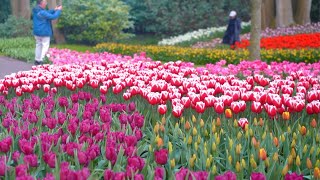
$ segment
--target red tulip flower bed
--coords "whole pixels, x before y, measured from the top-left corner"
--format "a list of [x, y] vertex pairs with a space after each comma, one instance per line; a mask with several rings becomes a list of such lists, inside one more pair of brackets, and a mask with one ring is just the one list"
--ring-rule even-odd
[[[266, 49], [292, 49], [313, 48], [319, 48], [320, 46], [320, 33], [313, 33], [311, 34], [301, 34], [293, 35], [281, 36], [271, 37], [261, 38], [260, 47]], [[251, 42], [247, 39], [243, 39], [239, 44], [238, 41], [235, 45], [235, 48], [248, 48]]]

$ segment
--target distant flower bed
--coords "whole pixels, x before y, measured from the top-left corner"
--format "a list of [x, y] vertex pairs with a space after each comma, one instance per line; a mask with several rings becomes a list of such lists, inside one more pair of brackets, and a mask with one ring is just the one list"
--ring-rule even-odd
[[[180, 35], [171, 37], [169, 38], [163, 39], [157, 43], [159, 44], [157, 45], [174, 45], [182, 42], [189, 41], [193, 39], [199, 39], [203, 37], [208, 37], [213, 34], [218, 32], [222, 32], [223, 33], [226, 29], [228, 27], [224, 26], [220, 26], [222, 27], [213, 27], [205, 29], [200, 29], [195, 31], [189, 32], [185, 34]], [[245, 26], [249, 26], [250, 24], [250, 22], [243, 22], [242, 24], [243, 28]]]
[[[311, 34], [301, 34], [286, 36], [280, 36], [263, 38], [262, 37], [260, 46], [261, 48], [270, 49], [291, 49], [312, 48], [319, 48], [320, 46], [320, 33], [315, 33]], [[245, 39], [238, 43], [239, 42], [236, 43], [234, 47], [237, 48], [248, 48], [250, 45], [250, 41]]]
[[[240, 61], [249, 59], [249, 51], [245, 49], [235, 50], [224, 49], [224, 50], [213, 49], [197, 48], [186, 48], [170, 46], [148, 46], [130, 45], [110, 43], [104, 43], [96, 45], [95, 49], [99, 52], [107, 52], [116, 54], [133, 55], [141, 52], [145, 52], [147, 57], [149, 57], [154, 60], [159, 60], [164, 62], [181, 60], [181, 61], [190, 62], [200, 65], [204, 65], [210, 63], [214, 63], [219, 61], [223, 59], [227, 61], [227, 64], [238, 64]], [[273, 61], [279, 61], [301, 62], [310, 63], [317, 62], [320, 58], [320, 49], [304, 49], [298, 50], [261, 50], [261, 59], [269, 63]]]
[[[316, 23], [314, 23], [302, 25], [292, 26], [293, 27], [279, 28], [274, 29], [268, 28], [266, 29], [261, 32], [261, 36], [262, 38], [267, 37], [283, 36], [287, 35], [306, 34], [315, 33], [320, 32], [320, 22]], [[213, 48], [217, 46], [217, 45], [221, 43], [221, 38], [216, 38], [209, 42], [199, 42], [192, 46], [195, 48], [204, 48], [208, 47]], [[250, 39], [250, 33], [247, 33], [240, 36], [241, 41], [242, 40], [246, 40]]]

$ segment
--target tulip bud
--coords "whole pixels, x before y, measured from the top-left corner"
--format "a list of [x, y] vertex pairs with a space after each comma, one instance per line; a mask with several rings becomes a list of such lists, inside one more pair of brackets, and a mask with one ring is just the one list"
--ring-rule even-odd
[[196, 136], [197, 134], [197, 130], [194, 126], [192, 133], [193, 136]]
[[242, 133], [239, 131], [237, 135], [237, 139], [240, 140], [242, 136]]
[[233, 140], [231, 139], [229, 139], [229, 148], [232, 149], [233, 149]]
[[210, 159], [208, 157], [206, 160], [206, 168], [209, 169], [211, 165]]
[[260, 145], [260, 144], [256, 139], [255, 137], [252, 137], [252, 145], [257, 149]]
[[250, 160], [250, 164], [253, 169], [256, 169], [257, 165], [253, 157], [251, 157]]
[[235, 118], [234, 120], [234, 127], [237, 128], [238, 126], [238, 122]]
[[212, 172], [214, 175], [217, 174], [217, 168], [215, 164], [212, 168]]
[[204, 122], [202, 118], [200, 121], [200, 127], [203, 128], [204, 126]]
[[253, 132], [253, 130], [251, 129], [249, 129], [249, 133], [251, 137], [254, 135]]
[[312, 167], [312, 163], [310, 159], [311, 158], [307, 158], [306, 164], [308, 169], [312, 169], [313, 165]]
[[315, 167], [314, 170], [314, 178], [316, 179], [320, 179], [320, 169], [317, 167]]
[[215, 133], [216, 131], [216, 127], [213, 123], [212, 125], [212, 132]]
[[149, 145], [149, 152], [153, 152], [153, 149], [151, 145]]
[[241, 147], [242, 149], [241, 144], [238, 144], [236, 147], [236, 154], [239, 155], [240, 155], [241, 151]]
[[192, 136], [190, 135], [188, 139], [188, 145], [191, 145], [192, 143]]
[[192, 169], [194, 166], [195, 158], [191, 157], [189, 160], [190, 166]]
[[157, 145], [158, 147], [162, 147], [164, 143], [163, 144], [163, 139], [160, 137], [158, 137], [157, 141]]
[[282, 118], [285, 120], [289, 120], [290, 118], [290, 112], [285, 111], [285, 112], [282, 113]]
[[170, 141], [168, 142], [168, 146], [169, 154], [171, 154], [173, 150], [173, 148], [172, 143]]
[[288, 164], [290, 167], [293, 163], [293, 159], [292, 155], [289, 155], [288, 158]]
[[315, 149], [313, 145], [310, 150], [310, 154], [313, 154]]
[[246, 162], [243, 158], [241, 161], [241, 166], [244, 168], [246, 168]]
[[217, 147], [216, 148], [216, 144], [214, 142], [212, 145], [212, 151], [215, 152]]
[[192, 122], [195, 123], [196, 123], [197, 120], [195, 116], [193, 114], [192, 117]]
[[181, 117], [180, 122], [183, 124], [185, 120], [185, 118], [183, 117]]
[[296, 144], [296, 141], [293, 139], [291, 143], [291, 148], [295, 148]]
[[282, 171], [282, 175], [285, 176], [288, 172], [289, 168], [288, 165], [285, 165]]
[[217, 144], [219, 145], [220, 143], [220, 136], [217, 136], [215, 139]]
[[297, 140], [297, 135], [295, 131], [293, 134], [293, 139], [296, 140]]
[[316, 137], [316, 142], [319, 143], [320, 141], [320, 135], [318, 133]]
[[316, 128], [317, 127], [317, 123], [316, 119], [313, 118], [311, 122], [310, 123], [311, 127]]
[[296, 159], [296, 165], [299, 166], [301, 165], [301, 162], [299, 154]]
[[285, 137], [282, 133], [281, 137], [281, 141], [284, 142], [285, 142]]
[[160, 125], [159, 127], [158, 121], [154, 127], [154, 133], [157, 134], [159, 133]]
[[189, 122], [190, 121], [186, 121], [185, 125], [185, 129], [188, 130], [192, 127], [191, 126]]
[[256, 126], [258, 125], [258, 122], [256, 117], [255, 116], [253, 124]]
[[216, 119], [216, 126], [219, 127], [221, 126], [221, 121], [219, 117]]
[[232, 156], [230, 155], [229, 154], [228, 159], [229, 163], [232, 164]]
[[231, 109], [227, 108], [225, 111], [225, 114], [226, 118], [232, 118], [232, 113]]
[[274, 137], [273, 142], [276, 147], [278, 147], [279, 143], [278, 138], [276, 137]]
[[164, 117], [163, 116], [161, 121], [163, 126], [164, 125], [166, 124], [166, 118]]
[[259, 121], [259, 125], [262, 127], [264, 124], [264, 122], [262, 118], [260, 118]]
[[236, 163], [236, 172], [240, 172], [241, 170], [241, 166], [238, 160]]
[[294, 148], [291, 149], [291, 154], [293, 158], [296, 158], [296, 152]]
[[267, 168], [268, 168], [270, 164], [269, 159], [270, 158], [266, 158], [266, 161], [265, 159], [264, 163], [266, 167]]
[[174, 168], [175, 166], [175, 159], [171, 159], [173, 160], [170, 160], [170, 164], [171, 168]]
[[274, 160], [272, 161], [278, 161], [278, 158], [279, 156], [277, 152], [275, 152], [272, 159]]
[[307, 132], [307, 130], [305, 126], [301, 126], [300, 131], [300, 133], [303, 137]]
[[319, 158], [316, 162], [315, 167], [320, 167], [320, 161]]
[[303, 149], [303, 153], [305, 154], [307, 152], [308, 148], [308, 146], [306, 144]]
[[264, 132], [262, 136], [262, 140], [264, 140], [266, 137], [266, 132]]
[[161, 124], [160, 127], [160, 131], [163, 132], [165, 131], [165, 129], [164, 125]]
[[201, 142], [201, 137], [202, 136], [198, 135], [197, 142], [199, 145]]
[[198, 151], [198, 143], [196, 142], [195, 141], [194, 146], [195, 150]]
[[244, 127], [245, 132], [248, 132], [249, 128], [249, 124], [245, 124], [245, 129]]
[[291, 131], [290, 125], [287, 129], [287, 131], [290, 135]]
[[267, 153], [264, 148], [260, 148], [259, 153], [259, 158], [262, 160], [266, 160], [267, 156]]

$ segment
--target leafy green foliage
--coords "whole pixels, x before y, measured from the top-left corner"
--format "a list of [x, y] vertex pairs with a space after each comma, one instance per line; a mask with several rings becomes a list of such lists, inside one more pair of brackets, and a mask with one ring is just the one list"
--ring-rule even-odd
[[10, 15], [8, 19], [2, 24], [0, 24], [0, 37], [13, 38], [18, 37], [31, 36], [32, 34], [32, 21], [24, 19], [25, 18], [18, 18], [14, 16]]
[[0, 54], [3, 55], [18, 59], [24, 60], [27, 61], [33, 61], [34, 59], [35, 44], [35, 40], [33, 38], [29, 37], [21, 37], [17, 38], [13, 38], [9, 39], [6, 38], [0, 39]]
[[0, 23], [4, 23], [8, 17], [11, 12], [10, 4], [10, 0], [1, 0], [0, 3], [1, 3], [0, 10]]
[[92, 44], [100, 42], [110, 41], [116, 39], [120, 39], [125, 38], [131, 35], [122, 31], [125, 29], [127, 29], [133, 26], [133, 23], [129, 19], [129, 7], [122, 2], [118, 0], [106, 0], [108, 1], [100, 0], [91, 1], [81, 0], [71, 0], [69, 1], [64, 1], [64, 8], [58, 24], [58, 27], [62, 29], [67, 39], [72, 42], [88, 43]]
[[239, 16], [242, 19], [247, 21], [249, 18], [249, 0], [226, 0], [218, 1], [196, 0], [191, 0], [187, 1], [183, 0], [161, 0], [163, 1], [155, 0], [122, 0], [126, 3], [131, 6], [130, 14], [135, 26], [135, 33], [156, 33], [165, 36], [175, 35], [203, 28], [220, 26], [226, 24], [228, 17], [228, 12], [232, 10], [239, 11]]

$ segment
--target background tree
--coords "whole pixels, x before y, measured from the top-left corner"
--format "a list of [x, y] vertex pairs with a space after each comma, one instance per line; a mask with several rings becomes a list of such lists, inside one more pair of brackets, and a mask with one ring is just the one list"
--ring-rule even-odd
[[10, 3], [11, 3], [11, 7], [12, 15], [13, 15], [18, 18], [21, 17], [29, 20], [31, 16], [30, 1], [31, 0], [11, 0]]
[[[54, 39], [57, 44], [64, 43], [65, 43], [65, 38], [63, 33], [58, 29], [57, 24], [59, 20], [58, 18], [57, 20], [53, 20], [52, 23], [52, 27]], [[48, 0], [48, 5], [49, 9], [53, 9], [58, 5], [62, 5], [62, 0], [50, 0], [49, 2]]]
[[251, 0], [251, 30], [249, 52], [249, 59], [252, 60], [256, 60], [260, 59], [260, 43], [261, 25], [261, 10], [262, 0]]

